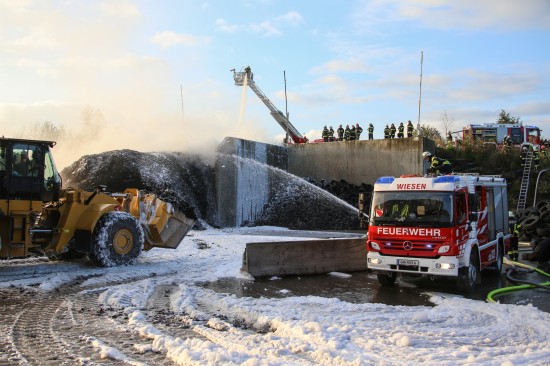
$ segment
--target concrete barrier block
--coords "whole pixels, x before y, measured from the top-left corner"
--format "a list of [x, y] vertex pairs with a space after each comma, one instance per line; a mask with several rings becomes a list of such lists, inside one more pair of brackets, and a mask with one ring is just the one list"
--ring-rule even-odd
[[367, 270], [366, 238], [356, 238], [352, 239], [331, 239], [300, 241], [272, 242], [247, 243], [243, 258], [242, 270], [255, 277], [282, 275], [294, 275], [319, 274], [337, 271], [343, 272]]

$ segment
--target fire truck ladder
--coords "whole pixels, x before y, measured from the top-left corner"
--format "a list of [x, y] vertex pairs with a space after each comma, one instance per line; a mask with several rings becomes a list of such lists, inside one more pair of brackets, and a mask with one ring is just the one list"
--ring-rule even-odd
[[532, 162], [533, 154], [533, 150], [530, 148], [528, 148], [525, 155], [524, 162], [523, 160], [524, 168], [523, 175], [521, 183], [520, 190], [517, 207], [517, 211], [519, 212], [524, 210], [526, 206], [527, 195], [530, 179], [530, 174]]
[[292, 138], [296, 142], [300, 142], [300, 140], [303, 140], [303, 136], [299, 132], [291, 123], [287, 117], [279, 110], [275, 106], [270, 100], [260, 89], [255, 83], [253, 79], [253, 74], [248, 66], [246, 67], [243, 72], [237, 72], [233, 69], [235, 85], [240, 86], [244, 85], [245, 76], [247, 76], [247, 84], [267, 107], [269, 109], [272, 116], [279, 124]]

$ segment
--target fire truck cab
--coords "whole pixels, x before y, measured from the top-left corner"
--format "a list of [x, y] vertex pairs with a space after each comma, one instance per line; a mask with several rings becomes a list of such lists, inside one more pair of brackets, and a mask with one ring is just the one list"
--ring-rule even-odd
[[415, 276], [454, 277], [460, 290], [464, 292], [471, 292], [481, 281], [481, 271], [491, 266], [501, 272], [504, 254], [509, 246], [507, 185], [504, 178], [493, 176], [486, 176], [454, 174], [436, 177], [381, 177], [375, 182], [370, 211], [367, 247], [368, 268], [376, 271], [379, 282], [383, 285], [393, 285], [399, 273]]

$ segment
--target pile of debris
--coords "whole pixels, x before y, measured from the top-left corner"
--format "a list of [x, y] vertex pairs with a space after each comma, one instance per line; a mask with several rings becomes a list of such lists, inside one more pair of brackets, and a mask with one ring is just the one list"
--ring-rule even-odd
[[216, 217], [214, 177], [214, 167], [203, 157], [198, 155], [178, 153], [143, 153], [125, 149], [84, 156], [69, 166], [63, 169], [61, 173], [65, 187], [72, 187], [84, 189], [93, 189], [99, 185], [106, 185], [109, 192], [121, 192], [126, 188], [134, 188], [155, 194], [161, 199], [170, 203], [189, 217], [198, 218], [200, 228], [200, 221], [213, 222]]
[[361, 183], [359, 186], [348, 182], [344, 179], [327, 181], [323, 179], [317, 182], [312, 178], [305, 178], [308, 182], [321, 188], [344, 201], [353, 206], [357, 206], [358, 202], [359, 193], [365, 193], [365, 204], [367, 208], [370, 203], [370, 199], [372, 195], [373, 188], [374, 188], [372, 184]]
[[[65, 187], [93, 189], [99, 185], [106, 185], [109, 192], [120, 192], [129, 187], [156, 194], [160, 199], [169, 202], [189, 217], [197, 218], [196, 230], [207, 225], [218, 228], [215, 172], [214, 163], [203, 156], [192, 154], [170, 152], [144, 153], [125, 149], [84, 156], [66, 168], [61, 173]], [[270, 188], [273, 193], [260, 218], [248, 225], [277, 226], [305, 230], [354, 230], [359, 228], [359, 223], [357, 205], [358, 191], [371, 192], [373, 187], [368, 185], [355, 186], [343, 180], [317, 183], [310, 179], [311, 183], [297, 177], [289, 178], [282, 175]]]

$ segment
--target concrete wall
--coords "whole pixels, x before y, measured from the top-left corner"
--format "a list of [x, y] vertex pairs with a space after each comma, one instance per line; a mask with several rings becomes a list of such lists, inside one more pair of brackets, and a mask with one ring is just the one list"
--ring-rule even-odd
[[216, 163], [216, 189], [219, 225], [223, 227], [240, 227], [248, 221], [254, 222], [270, 199], [273, 190], [272, 186], [278, 173], [273, 167], [281, 169], [299, 177], [311, 177], [317, 181], [324, 179], [328, 181], [344, 179], [350, 183], [358, 185], [362, 183], [372, 184], [381, 176], [391, 175], [396, 176], [412, 173], [424, 173], [427, 167], [420, 156], [424, 150], [434, 152], [436, 146], [432, 140], [420, 138], [392, 139], [361, 141], [298, 144], [283, 146], [278, 146], [235, 138], [227, 137], [218, 145]]
[[216, 190], [218, 210], [218, 224], [223, 227], [240, 227], [248, 221], [253, 222], [262, 212], [271, 195], [271, 180], [276, 171], [272, 167], [287, 170], [287, 151], [285, 147], [272, 145], [230, 137], [227, 137], [217, 146], [216, 170]]
[[288, 172], [301, 177], [311, 177], [317, 181], [324, 179], [328, 181], [333, 179], [337, 180], [344, 179], [350, 183], [358, 185], [362, 183], [373, 184], [379, 176], [399, 176], [403, 174], [424, 173], [427, 167], [423, 161], [421, 155], [423, 151], [435, 152], [435, 144], [432, 140], [420, 138], [404, 138], [402, 139], [392, 139], [347, 141], [324, 143], [296, 144], [288, 147]]

